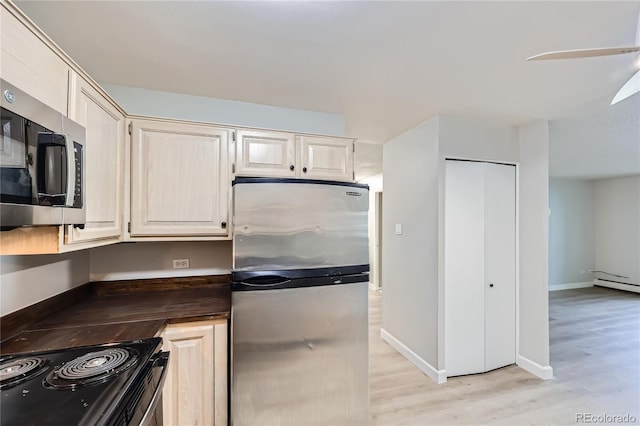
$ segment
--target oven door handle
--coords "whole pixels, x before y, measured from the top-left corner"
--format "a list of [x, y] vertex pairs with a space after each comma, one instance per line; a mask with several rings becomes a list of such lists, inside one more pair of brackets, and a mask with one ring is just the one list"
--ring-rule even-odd
[[161, 401], [162, 392], [166, 378], [170, 352], [160, 352], [153, 362], [153, 368], [162, 368], [161, 376], [158, 385], [155, 390], [150, 403], [147, 408], [143, 417], [140, 422], [140, 426], [147, 426], [151, 424], [156, 407]]

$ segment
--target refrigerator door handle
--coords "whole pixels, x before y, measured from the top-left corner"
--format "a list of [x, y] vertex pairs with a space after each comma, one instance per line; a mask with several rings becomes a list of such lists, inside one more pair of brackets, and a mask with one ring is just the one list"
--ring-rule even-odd
[[249, 287], [261, 288], [270, 287], [274, 287], [279, 286], [286, 283], [290, 281], [291, 280], [288, 280], [280, 283], [262, 284], [253, 284], [244, 282], [239, 284]]
[[251, 278], [241, 281], [240, 284], [255, 287], [263, 287], [276, 286], [284, 284], [291, 282], [290, 278], [284, 276], [274, 275], [265, 275]]

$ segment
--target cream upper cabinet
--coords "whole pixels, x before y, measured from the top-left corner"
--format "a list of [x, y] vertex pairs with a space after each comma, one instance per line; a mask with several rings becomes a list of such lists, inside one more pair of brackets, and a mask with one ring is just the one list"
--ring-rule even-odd
[[343, 138], [323, 136], [299, 135], [283, 132], [244, 130], [238, 130], [235, 145], [235, 175], [240, 176], [280, 177], [350, 181], [354, 180], [353, 158], [354, 140]]
[[227, 321], [223, 320], [187, 323], [168, 325], [163, 334], [163, 351], [170, 351], [169, 365], [163, 392], [163, 424], [170, 426], [177, 425], [212, 425], [227, 426]]
[[295, 138], [293, 134], [283, 132], [238, 130], [236, 141], [236, 151], [235, 174], [241, 176], [262, 176], [285, 177], [295, 177], [296, 173], [295, 167], [296, 155]]
[[228, 236], [230, 178], [229, 174], [228, 147], [230, 130], [211, 126], [163, 120], [134, 119], [132, 123], [131, 150], [131, 204], [130, 208], [131, 236]]
[[299, 152], [300, 158], [298, 162], [300, 169], [299, 173], [301, 178], [350, 181], [354, 181], [354, 163], [353, 159], [354, 145], [354, 141], [350, 139], [314, 136], [297, 136], [296, 141], [299, 148]]
[[6, 8], [4, 1], [0, 6], [0, 74], [1, 78], [26, 92], [30, 95], [63, 114], [67, 114], [67, 96], [69, 67], [50, 47], [29, 28], [19, 20]]
[[119, 240], [123, 234], [122, 218], [125, 124], [125, 117], [117, 108], [81, 77], [72, 71], [70, 75], [69, 88], [69, 117], [86, 128], [85, 155], [85, 194], [86, 222], [84, 230], [69, 225], [66, 230], [66, 243], [71, 244], [94, 240], [110, 239]]

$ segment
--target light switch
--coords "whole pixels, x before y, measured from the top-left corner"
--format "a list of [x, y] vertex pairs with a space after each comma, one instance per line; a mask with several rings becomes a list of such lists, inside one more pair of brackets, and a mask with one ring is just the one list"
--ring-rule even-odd
[[395, 224], [395, 235], [402, 235], [402, 224]]

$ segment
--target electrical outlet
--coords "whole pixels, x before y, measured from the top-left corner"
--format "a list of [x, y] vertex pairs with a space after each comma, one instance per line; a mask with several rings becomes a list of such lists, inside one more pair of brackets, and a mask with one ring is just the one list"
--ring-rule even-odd
[[395, 224], [395, 235], [402, 235], [403, 231], [403, 227], [402, 224]]
[[174, 259], [173, 262], [173, 269], [180, 269], [189, 268], [189, 260], [188, 258], [186, 259]]

